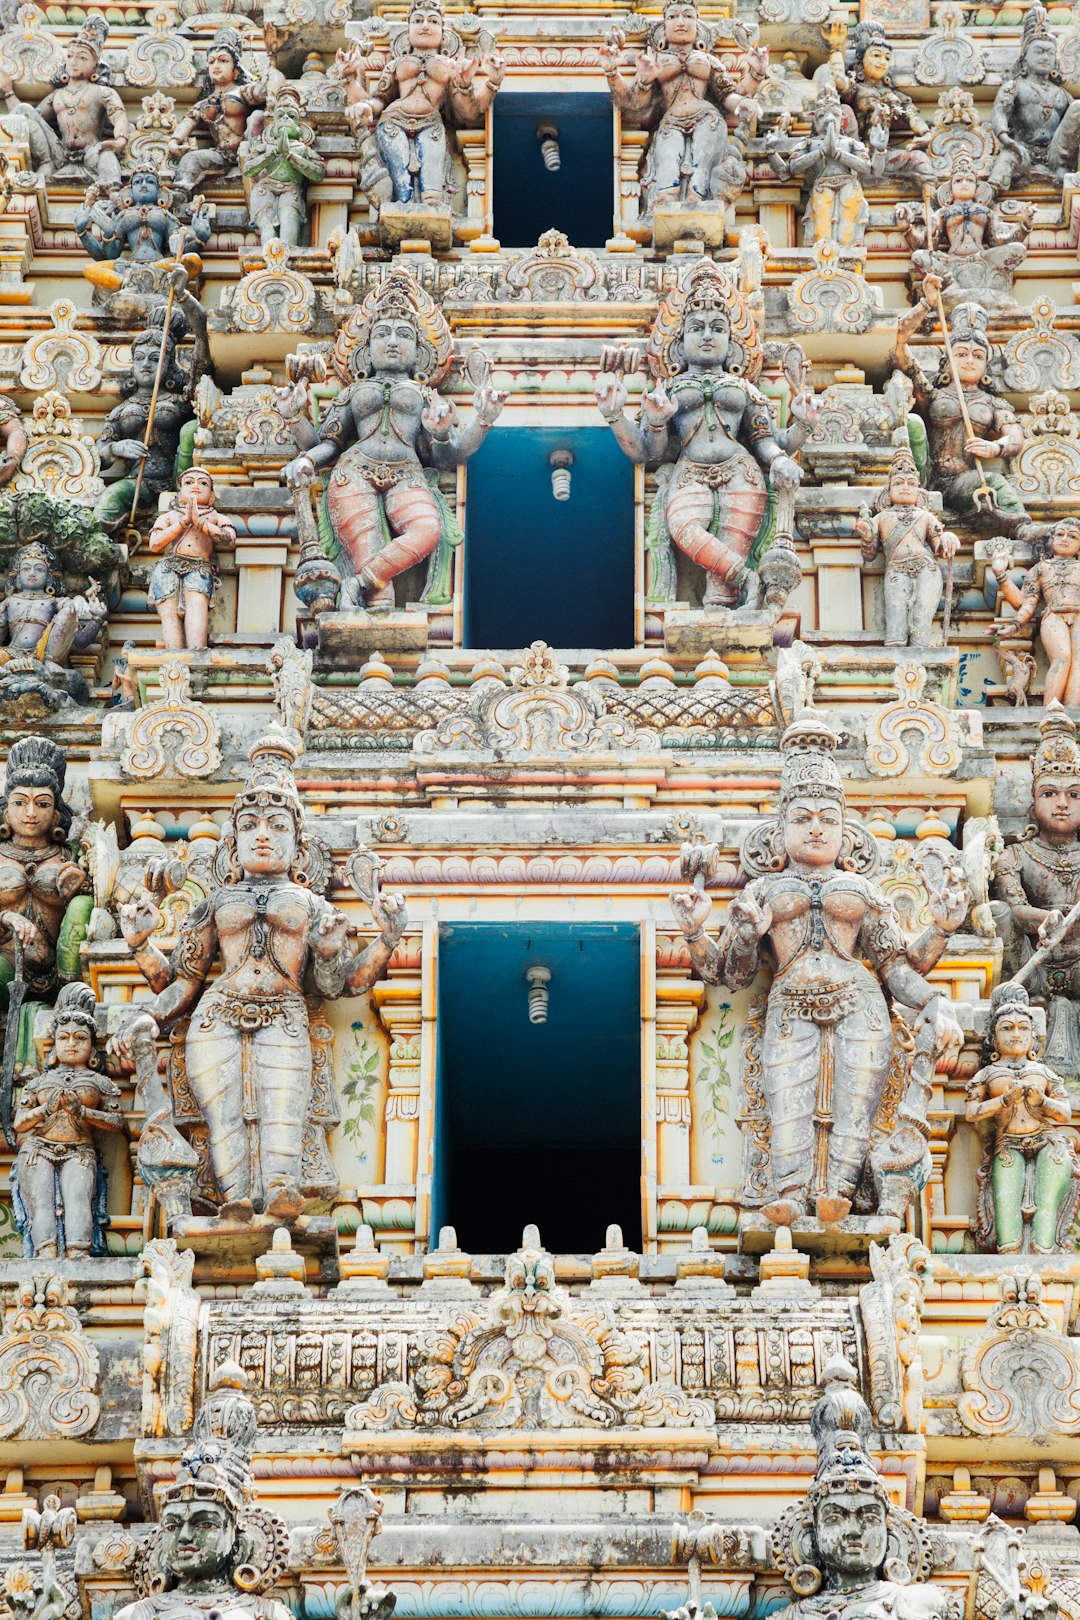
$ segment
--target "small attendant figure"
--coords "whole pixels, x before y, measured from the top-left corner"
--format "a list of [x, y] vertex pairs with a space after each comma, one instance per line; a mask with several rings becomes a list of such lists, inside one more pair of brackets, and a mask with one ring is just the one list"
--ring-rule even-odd
[[214, 559], [217, 545], [235, 545], [236, 527], [216, 511], [214, 482], [202, 468], [190, 467], [180, 476], [178, 507], [158, 515], [147, 541], [150, 551], [164, 553], [151, 575], [147, 598], [161, 619], [165, 648], [204, 650], [208, 644], [208, 623], [210, 607], [219, 579]]

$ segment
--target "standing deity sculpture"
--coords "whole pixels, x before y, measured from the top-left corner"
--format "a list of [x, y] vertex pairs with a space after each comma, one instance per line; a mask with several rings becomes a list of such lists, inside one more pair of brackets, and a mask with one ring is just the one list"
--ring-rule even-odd
[[1036, 2], [1025, 12], [1019, 54], [1011, 72], [1003, 81], [994, 102], [990, 123], [1000, 148], [989, 174], [990, 183], [997, 193], [1004, 193], [1034, 176], [1051, 176], [1060, 184], [1066, 174], [1076, 169], [1080, 134], [1080, 101], [1071, 97], [1062, 85], [1057, 66], [1057, 44], [1044, 6]]
[[1027, 204], [1014, 222], [1005, 222], [993, 202], [993, 189], [981, 178], [970, 154], [961, 148], [955, 153], [950, 174], [937, 187], [938, 210], [929, 207], [929, 241], [925, 224], [917, 225], [907, 204], [897, 203], [894, 215], [912, 252], [912, 269], [917, 282], [929, 274], [939, 279], [946, 312], [964, 300], [976, 303], [992, 313], [1016, 309], [1013, 287], [1016, 272], [1027, 256], [1026, 242], [1034, 217], [1034, 209]]
[[[179, 221], [170, 210], [157, 169], [147, 165], [133, 169], [126, 179], [126, 194], [98, 185], [91, 187], [75, 216], [74, 227], [84, 249], [96, 263], [83, 272], [88, 280], [110, 292], [121, 287], [125, 272], [132, 266], [156, 264], [171, 257], [171, 239], [180, 229]], [[188, 228], [200, 244], [205, 244], [211, 236], [211, 219], [204, 207], [193, 212]]]
[[992, 544], [990, 563], [1002, 597], [1016, 610], [1016, 619], [1002, 626], [1001, 637], [1024, 633], [1041, 609], [1040, 636], [1048, 661], [1043, 698], [1045, 704], [1060, 702], [1072, 707], [1080, 704], [1080, 519], [1069, 517], [1056, 522], [1038, 542], [1039, 560], [1028, 570], [1019, 588], [1008, 575], [1013, 561], [1007, 544]]
[[[227, 181], [238, 174], [238, 156], [252, 110], [266, 105], [266, 86], [253, 81], [242, 63], [242, 41], [235, 29], [223, 26], [214, 36], [206, 53], [206, 74], [199, 99], [179, 124], [168, 146], [168, 156], [177, 163], [173, 184], [177, 204], [187, 207], [204, 185], [213, 180]], [[204, 149], [192, 145], [198, 135], [206, 135], [212, 144]]]
[[833, 85], [824, 85], [814, 103], [810, 138], [798, 142], [794, 152], [784, 156], [770, 150], [769, 163], [780, 180], [809, 176], [809, 192], [803, 218], [803, 246], [831, 240], [840, 247], [861, 248], [869, 212], [861, 182], [873, 172], [870, 153], [858, 136], [854, 113], [842, 104]]
[[5, 594], [0, 600], [0, 704], [34, 695], [49, 709], [64, 708], [70, 701], [89, 702], [89, 690], [83, 676], [69, 667], [73, 653], [89, 648], [101, 634], [107, 619], [107, 607], [93, 581], [86, 594], [68, 595], [56, 558], [48, 547], [33, 541], [16, 552], [8, 572]]
[[857, 1387], [857, 1375], [850, 1364], [838, 1357], [825, 1368], [825, 1391], [810, 1419], [817, 1450], [817, 1470], [804, 1502], [784, 1510], [771, 1535], [773, 1559], [798, 1596], [789, 1606], [773, 1612], [773, 1620], [956, 1620], [949, 1592], [927, 1580], [930, 1570], [929, 1540], [921, 1523], [905, 1508], [894, 1504], [866, 1449], [871, 1431], [871, 1415]]
[[[136, 1565], [136, 1600], [116, 1610], [116, 1620], [207, 1620], [291, 1620], [292, 1611], [282, 1597], [289, 1557], [289, 1531], [283, 1520], [256, 1503], [251, 1457], [258, 1435], [257, 1413], [246, 1393], [246, 1374], [234, 1361], [218, 1366], [208, 1395], [196, 1415], [191, 1443], [183, 1453], [175, 1481], [161, 1489], [159, 1518], [142, 1545]], [[367, 1581], [362, 1567], [349, 1570], [349, 1579], [336, 1595], [335, 1620], [388, 1620], [395, 1603], [394, 1594]], [[344, 1492], [330, 1514], [340, 1518], [343, 1506], [360, 1493]]]
[[934, 617], [943, 597], [944, 583], [938, 559], [951, 560], [959, 545], [958, 539], [929, 508], [911, 452], [903, 448], [893, 455], [888, 486], [878, 495], [873, 516], [864, 508], [855, 524], [865, 560], [872, 561], [879, 551], [884, 554], [884, 640], [886, 647], [930, 647]]
[[895, 1056], [890, 1000], [916, 1010], [914, 1045], [927, 1030], [940, 1051], [958, 1048], [961, 1034], [946, 1001], [925, 978], [968, 913], [968, 893], [951, 877], [928, 898], [932, 923], [914, 940], [905, 944], [893, 905], [871, 878], [878, 857], [873, 838], [848, 812], [834, 753], [836, 739], [813, 711], [807, 711], [785, 731], [779, 811], [743, 841], [739, 865], [749, 883], [732, 901], [718, 941], [704, 934], [712, 903], [701, 888], [672, 895], [672, 903], [695, 968], [705, 982], [737, 989], [751, 985], [767, 958], [772, 966], [760, 1060], [769, 1124], [773, 1196], [763, 1211], [775, 1224], [786, 1225], [809, 1214], [833, 1223], [849, 1214], [866, 1169], [873, 1126]]
[[482, 122], [502, 82], [504, 68], [490, 35], [480, 33], [480, 55], [469, 54], [459, 33], [445, 18], [440, 0], [413, 0], [404, 26], [392, 31], [388, 56], [365, 57], [360, 46], [338, 56], [337, 67], [346, 87], [346, 106], [351, 123], [361, 135], [361, 187], [378, 210], [385, 237], [392, 216], [391, 237], [430, 235], [440, 248], [451, 247], [453, 202], [464, 191], [464, 177], [453, 136], [454, 125], [469, 126]]
[[674, 601], [678, 590], [672, 545], [705, 571], [704, 607], [730, 609], [743, 602], [756, 608], [760, 593], [759, 564], [768, 536], [769, 489], [791, 495], [800, 483], [801, 470], [791, 457], [809, 434], [812, 406], [804, 395], [793, 405], [794, 425], [779, 431], [767, 400], [755, 385], [762, 366], [763, 347], [748, 305], [732, 279], [710, 260], [700, 261], [660, 305], [646, 351], [654, 387], [643, 395], [637, 422], [624, 416], [628, 390], [618, 375], [602, 374], [595, 389], [599, 407], [624, 452], [637, 464], [657, 468], [658, 487], [649, 518], [647, 598], [654, 602]]
[[105, 1203], [106, 1179], [95, 1139], [95, 1132], [127, 1133], [120, 1088], [103, 1073], [96, 1045], [95, 997], [90, 987], [79, 982], [62, 987], [49, 1027], [49, 1047], [43, 1070], [25, 1079], [12, 1126], [18, 1149], [12, 1177], [13, 1205], [17, 1224], [33, 1258], [67, 1256], [70, 1260], [104, 1253], [103, 1229], [107, 1222]]
[[1080, 749], [1074, 724], [1062, 708], [1055, 706], [1040, 725], [1041, 739], [1033, 760], [1033, 824], [1021, 839], [1008, 845], [995, 861], [992, 885], [992, 909], [997, 933], [1004, 943], [1003, 976], [1011, 979], [1026, 965], [1034, 950], [1049, 946], [1027, 976], [1029, 990], [1046, 1003], [1047, 1036], [1043, 1059], [1051, 1069], [1069, 1081], [1080, 1079], [1080, 935], [1075, 924], [1060, 938], [1063, 921], [1080, 900]]
[[[929, 138], [930, 130], [911, 98], [893, 85], [890, 72], [892, 46], [882, 23], [864, 20], [851, 29], [838, 88], [855, 115], [859, 133], [874, 155], [874, 169], [891, 182], [921, 188], [934, 183], [936, 178], [930, 158], [918, 147]], [[915, 144], [890, 151], [888, 142], [894, 129], [911, 136]]]
[[[127, 521], [137, 494], [137, 509], [155, 510], [160, 495], [174, 485], [182, 428], [193, 419], [193, 401], [196, 385], [211, 368], [205, 310], [187, 289], [188, 271], [182, 263], [168, 271], [177, 304], [170, 314], [164, 302], [152, 307], [146, 329], [132, 341], [130, 369], [120, 382], [122, 400], [106, 416], [96, 441], [108, 487], [97, 503], [94, 514], [105, 527], [114, 528]], [[187, 365], [181, 361], [177, 348], [190, 329], [195, 339]]]
[[27, 121], [30, 152], [36, 174], [43, 179], [61, 178], [95, 182], [112, 191], [121, 185], [120, 159], [126, 149], [130, 126], [120, 96], [108, 83], [101, 57], [109, 26], [100, 15], [89, 18], [65, 49], [65, 68], [54, 82], [54, 88], [35, 109], [18, 100], [10, 75], [0, 70], [0, 97], [4, 97], [9, 112], [22, 115]]
[[[662, 20], [650, 29], [644, 50], [637, 57], [633, 79], [625, 80], [618, 69], [625, 36], [616, 30], [601, 47], [601, 58], [615, 105], [631, 119], [652, 129], [642, 174], [642, 223], [652, 226], [657, 247], [666, 246], [693, 227], [703, 231], [710, 246], [724, 245], [726, 210], [744, 188], [748, 174], [745, 153], [761, 110], [754, 96], [767, 76], [768, 52], [757, 46], [747, 52], [739, 76], [731, 75], [714, 51], [714, 32], [701, 18], [694, 0], [666, 0]], [[735, 134], [729, 133], [728, 115], [736, 120]]]
[[[234, 801], [221, 838], [218, 885], [192, 913], [169, 960], [150, 943], [159, 915], [148, 898], [121, 907], [120, 928], [155, 996], [137, 1005], [114, 1040], [116, 1053], [134, 1062], [133, 1045], [142, 1034], [168, 1030], [188, 1018], [185, 1051], [187, 1084], [206, 1122], [211, 1165], [223, 1199], [222, 1216], [247, 1223], [259, 1213], [284, 1221], [296, 1217], [305, 1205], [300, 1176], [304, 1128], [311, 1097], [313, 1056], [305, 989], [309, 981], [321, 997], [361, 996], [384, 972], [406, 924], [403, 900], [375, 892], [369, 903], [381, 934], [356, 956], [348, 951], [349, 920], [312, 887], [328, 857], [308, 836], [292, 767], [303, 746], [298, 735], [276, 726], [252, 746], [250, 779]], [[209, 980], [219, 959], [221, 975]]]
[[315, 147], [315, 129], [301, 118], [303, 101], [298, 85], [283, 82], [271, 93], [265, 111], [256, 111], [247, 121], [245, 136], [237, 152], [240, 171], [248, 190], [249, 215], [264, 248], [274, 239], [290, 246], [299, 245], [307, 219], [306, 186], [325, 177], [326, 163]]
[[929, 459], [930, 487], [941, 491], [947, 512], [972, 517], [982, 508], [1007, 535], [1032, 537], [1038, 526], [1031, 524], [1018, 492], [1003, 474], [982, 465], [985, 461], [1018, 455], [1024, 444], [1023, 432], [1014, 410], [997, 390], [993, 369], [994, 355], [988, 332], [988, 313], [974, 302], [955, 306], [949, 322], [954, 375], [948, 352], [943, 354], [936, 376], [929, 378], [908, 348], [909, 341], [935, 309], [942, 285], [938, 276], [927, 273], [923, 282], [923, 295], [918, 304], [896, 323], [896, 367], [912, 381], [914, 402], [925, 427]]
[[1080, 1167], [1067, 1126], [1073, 1115], [1064, 1081], [1038, 1056], [1038, 1041], [1028, 996], [1024, 986], [1006, 982], [992, 994], [985, 1065], [967, 1082], [966, 1119], [984, 1135], [985, 1153], [980, 1172], [975, 1235], [980, 1249], [1003, 1254], [1025, 1252], [1047, 1254], [1061, 1251], [1080, 1200]]
[[146, 543], [150, 552], [165, 552], [152, 571], [147, 598], [161, 620], [165, 648], [205, 649], [208, 644], [208, 623], [211, 604], [219, 579], [215, 558], [216, 546], [236, 544], [236, 527], [216, 511], [214, 482], [202, 468], [190, 467], [180, 475], [177, 507], [161, 513], [153, 524]]
[[346, 600], [374, 611], [395, 607], [394, 579], [431, 557], [424, 602], [449, 600], [450, 548], [461, 540], [456, 516], [437, 487], [437, 470], [459, 467], [479, 448], [503, 406], [505, 395], [482, 384], [473, 394], [474, 421], [458, 428], [456, 408], [436, 392], [453, 359], [453, 342], [447, 322], [435, 302], [405, 270], [394, 270], [348, 317], [337, 338], [331, 363], [346, 386], [325, 414], [312, 444], [282, 471], [286, 482], [303, 485], [319, 469], [330, 467], [324, 502]]

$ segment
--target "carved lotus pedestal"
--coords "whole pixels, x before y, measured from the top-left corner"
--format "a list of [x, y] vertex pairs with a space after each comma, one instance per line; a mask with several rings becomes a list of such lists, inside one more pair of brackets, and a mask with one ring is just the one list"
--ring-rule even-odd
[[726, 238], [726, 207], [693, 209], [659, 209], [653, 216], [653, 245], [658, 252], [671, 252], [679, 240], [692, 239], [706, 249], [723, 248]]
[[317, 620], [319, 661], [323, 664], [355, 669], [357, 657], [366, 657], [373, 653], [389, 653], [423, 651], [428, 647], [428, 615], [423, 609], [386, 612], [371, 612], [354, 608], [346, 611], [320, 614]]
[[450, 208], [416, 207], [388, 204], [380, 208], [379, 219], [380, 235], [384, 246], [396, 252], [407, 241], [426, 242], [434, 252], [447, 252], [453, 245], [453, 217]]

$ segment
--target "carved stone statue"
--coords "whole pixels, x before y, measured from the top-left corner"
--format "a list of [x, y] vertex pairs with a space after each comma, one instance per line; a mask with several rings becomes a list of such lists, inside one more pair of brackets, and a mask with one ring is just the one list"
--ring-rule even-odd
[[731, 902], [725, 927], [716, 942], [703, 932], [713, 902], [700, 888], [671, 896], [695, 969], [707, 983], [742, 989], [756, 978], [767, 950], [773, 968], [761, 1052], [762, 1080], [770, 1115], [773, 1198], [763, 1212], [777, 1224], [786, 1225], [809, 1213], [824, 1221], [839, 1221], [849, 1214], [866, 1165], [872, 1127], [895, 1054], [889, 998], [917, 1011], [915, 1040], [929, 1024], [941, 1050], [959, 1045], [960, 1032], [946, 1003], [925, 977], [967, 915], [968, 895], [952, 876], [930, 899], [932, 924], [906, 945], [891, 903], [870, 877], [877, 859], [873, 838], [848, 813], [833, 751], [836, 739], [813, 711], [807, 711], [785, 731], [779, 812], [745, 838], [739, 860], [748, 885]]
[[[281, 1519], [256, 1503], [251, 1461], [258, 1430], [257, 1412], [245, 1392], [246, 1375], [235, 1362], [224, 1362], [216, 1371], [210, 1393], [196, 1415], [191, 1445], [184, 1451], [175, 1482], [161, 1490], [159, 1522], [152, 1528], [137, 1566], [136, 1587], [140, 1597], [117, 1611], [116, 1620], [191, 1620], [195, 1615], [217, 1614], [224, 1620], [290, 1620], [291, 1610], [270, 1592], [281, 1583], [289, 1557], [289, 1529]], [[345, 1555], [349, 1579], [336, 1599], [336, 1620], [388, 1620], [396, 1601], [393, 1594], [368, 1582]], [[344, 1492], [330, 1512], [335, 1525], [348, 1501], [360, 1492]]]
[[272, 93], [265, 112], [256, 112], [248, 119], [244, 140], [238, 150], [239, 167], [248, 188], [249, 212], [253, 225], [258, 229], [263, 247], [276, 238], [291, 247], [299, 244], [306, 220], [306, 185], [324, 178], [326, 162], [315, 148], [315, 129], [301, 119], [302, 97], [298, 85], [284, 82]]
[[[172, 251], [170, 238], [181, 229], [179, 222], [168, 206], [157, 169], [149, 165], [135, 168], [127, 178], [127, 196], [99, 185], [90, 188], [74, 219], [74, 227], [85, 250], [97, 263], [84, 272], [88, 279], [105, 290], [116, 290], [122, 285], [124, 274], [130, 266], [153, 264], [168, 258]], [[204, 207], [193, 212], [188, 229], [200, 244], [208, 241], [211, 234], [211, 219]]]
[[1080, 520], [1067, 517], [1054, 524], [1039, 545], [1040, 559], [1028, 570], [1019, 588], [1008, 575], [1013, 560], [1007, 544], [991, 551], [991, 564], [1002, 597], [1017, 610], [1015, 620], [1002, 626], [1000, 636], [1022, 634], [1041, 611], [1040, 636], [1048, 661], [1044, 690], [1044, 703], [1061, 702], [1069, 706], [1080, 704]]
[[981, 179], [971, 155], [961, 148], [955, 152], [950, 175], [937, 186], [938, 211], [931, 211], [929, 245], [925, 227], [914, 223], [909, 206], [900, 202], [895, 209], [897, 224], [902, 227], [912, 254], [912, 271], [919, 281], [929, 273], [939, 278], [946, 312], [962, 301], [973, 301], [992, 313], [1016, 309], [1013, 291], [1015, 274], [1027, 255], [1026, 241], [1034, 218], [1034, 209], [1028, 204], [1013, 223], [1005, 222], [993, 204], [993, 191], [988, 182]]
[[810, 431], [807, 399], [797, 401], [794, 426], [778, 431], [768, 401], [754, 384], [762, 366], [763, 348], [750, 309], [732, 279], [711, 261], [704, 260], [662, 302], [650, 335], [647, 358], [654, 385], [643, 397], [638, 422], [625, 417], [626, 386], [616, 374], [602, 374], [596, 392], [599, 407], [624, 452], [636, 463], [657, 467], [658, 490], [649, 519], [647, 599], [658, 603], [677, 599], [673, 545], [706, 571], [703, 605], [708, 608], [756, 607], [759, 595], [758, 554], [763, 548], [769, 482], [779, 492], [795, 491], [802, 473], [791, 457]]
[[885, 620], [884, 640], [886, 646], [930, 647], [934, 617], [943, 595], [943, 580], [939, 560], [954, 557], [960, 542], [931, 510], [920, 484], [917, 468], [910, 451], [902, 448], [893, 455], [888, 487], [879, 494], [872, 518], [865, 508], [854, 525], [861, 538], [864, 558], [871, 562], [880, 550], [885, 556], [884, 598]]
[[854, 113], [843, 106], [833, 85], [824, 84], [814, 104], [810, 138], [799, 142], [794, 152], [785, 156], [770, 150], [769, 163], [780, 180], [808, 175], [810, 187], [803, 219], [803, 246], [813, 246], [816, 242], [831, 241], [842, 247], [861, 247], [869, 213], [861, 181], [872, 173], [871, 153], [858, 137]]
[[[382, 932], [358, 956], [348, 953], [349, 919], [317, 894], [312, 884], [327, 855], [309, 839], [291, 766], [303, 747], [298, 734], [276, 727], [252, 745], [249, 783], [236, 797], [222, 836], [218, 886], [193, 912], [169, 961], [149, 941], [159, 917], [148, 898], [121, 907], [120, 920], [125, 939], [156, 995], [136, 1007], [116, 1040], [116, 1050], [131, 1062], [133, 1041], [146, 1029], [165, 1030], [189, 1018], [185, 1047], [187, 1083], [208, 1125], [210, 1160], [224, 1201], [222, 1216], [249, 1222], [254, 1211], [287, 1221], [301, 1213], [300, 1170], [303, 1132], [312, 1085], [312, 1047], [304, 989], [308, 978], [322, 997], [361, 996], [384, 972], [407, 921], [403, 900], [374, 892], [369, 906]], [[220, 958], [221, 974], [208, 984], [210, 972]]]
[[29, 144], [35, 171], [39, 177], [90, 180], [112, 190], [121, 184], [120, 159], [126, 149], [130, 126], [119, 94], [109, 86], [101, 58], [108, 25], [101, 16], [91, 16], [68, 45], [65, 52], [66, 67], [37, 108], [27, 106], [15, 96], [11, 76], [0, 70], [0, 94], [6, 101], [9, 112], [23, 115], [29, 127]]
[[994, 102], [990, 123], [1000, 148], [989, 174], [990, 185], [1003, 194], [1034, 175], [1052, 176], [1060, 184], [1066, 174], [1076, 169], [1080, 135], [1080, 100], [1073, 99], [1062, 86], [1057, 66], [1057, 44], [1044, 6], [1036, 2], [1025, 12], [1019, 54], [1012, 71], [1003, 81]]
[[815, 1476], [804, 1502], [784, 1511], [771, 1536], [773, 1559], [798, 1596], [788, 1607], [774, 1612], [775, 1620], [954, 1620], [953, 1604], [946, 1590], [925, 1580], [929, 1572], [928, 1540], [919, 1521], [908, 1510], [893, 1503], [867, 1451], [872, 1417], [857, 1387], [857, 1375], [849, 1363], [838, 1357], [825, 1368], [825, 1391], [810, 1420], [818, 1455]]
[[152, 571], [148, 592], [148, 603], [155, 608], [161, 621], [165, 648], [205, 649], [208, 644], [208, 621], [211, 602], [219, 580], [215, 562], [216, 545], [235, 545], [236, 527], [215, 510], [214, 482], [202, 468], [192, 467], [180, 474], [177, 508], [159, 514], [146, 541], [151, 552], [165, 552]]
[[346, 86], [347, 111], [355, 129], [371, 132], [361, 143], [361, 187], [378, 208], [385, 231], [387, 213], [409, 213], [413, 220], [402, 229], [420, 237], [426, 234], [422, 221], [428, 215], [440, 248], [451, 246], [451, 201], [463, 189], [461, 177], [455, 173], [454, 124], [480, 124], [502, 82], [504, 69], [489, 34], [480, 34], [481, 55], [469, 54], [458, 32], [446, 21], [440, 0], [413, 0], [405, 25], [391, 35], [388, 57], [365, 58], [359, 48], [338, 55], [337, 66]]
[[[769, 57], [760, 47], [749, 52], [738, 78], [731, 76], [715, 53], [713, 31], [701, 18], [694, 0], [666, 0], [662, 21], [653, 26], [636, 63], [634, 77], [627, 82], [618, 70], [624, 36], [617, 30], [601, 47], [601, 57], [615, 104], [635, 121], [654, 127], [642, 173], [643, 222], [653, 223], [658, 245], [668, 245], [691, 221], [659, 223], [656, 216], [690, 215], [703, 225], [710, 211], [716, 219], [705, 235], [711, 246], [723, 245], [726, 208], [744, 188], [747, 177], [745, 150], [761, 110], [753, 95], [764, 79]], [[728, 114], [737, 120], [734, 137], [728, 131]]]
[[50, 709], [60, 708], [72, 701], [89, 702], [89, 691], [83, 676], [69, 667], [73, 652], [88, 648], [101, 634], [107, 619], [107, 607], [93, 581], [86, 595], [68, 595], [54, 554], [45, 546], [36, 541], [17, 550], [7, 577], [5, 595], [0, 601], [0, 702], [14, 702], [33, 693]]
[[896, 332], [896, 367], [912, 381], [915, 405], [925, 425], [930, 465], [930, 486], [941, 491], [947, 511], [968, 516], [977, 515], [975, 495], [985, 482], [995, 503], [990, 515], [998, 528], [1013, 536], [1034, 531], [1018, 492], [1004, 475], [984, 465], [987, 461], [1014, 456], [1024, 447], [1023, 431], [1013, 409], [997, 390], [992, 371], [994, 356], [988, 333], [988, 312], [973, 302], [954, 307], [949, 323], [953, 355], [974, 437], [969, 438], [947, 353], [943, 355], [936, 375], [929, 379], [907, 346], [927, 318], [937, 313], [935, 301], [942, 285], [937, 275], [925, 275], [922, 298], [909, 314], [898, 320]]
[[101, 1233], [106, 1222], [105, 1179], [94, 1137], [97, 1131], [126, 1133], [126, 1122], [120, 1104], [121, 1089], [102, 1072], [95, 1044], [95, 998], [90, 986], [76, 982], [62, 988], [48, 1032], [51, 1045], [43, 1071], [25, 1079], [14, 1121], [14, 1134], [19, 1146], [11, 1184], [16, 1221], [32, 1256], [80, 1258], [105, 1252]]
[[[238, 156], [252, 109], [266, 105], [266, 86], [254, 82], [242, 64], [242, 43], [235, 29], [223, 26], [214, 36], [206, 55], [206, 74], [199, 99], [180, 123], [168, 145], [168, 156], [178, 163], [173, 183], [177, 204], [187, 205], [209, 180], [228, 180], [238, 173]], [[209, 137], [211, 146], [199, 149], [192, 144], [200, 133]]]
[[1063, 939], [1057, 939], [1064, 917], [1080, 900], [1080, 750], [1073, 722], [1060, 707], [1055, 707], [1040, 724], [1041, 740], [1034, 756], [1032, 814], [1035, 824], [1021, 839], [1007, 846], [995, 861], [991, 891], [995, 927], [1004, 944], [1003, 977], [1013, 978], [1037, 948], [1053, 942], [1053, 950], [1026, 979], [1030, 993], [1046, 1000], [1047, 1036], [1043, 1059], [1050, 1068], [1070, 1082], [1080, 1078], [1080, 934], [1074, 927]]
[[931, 133], [911, 98], [894, 86], [890, 73], [892, 46], [882, 23], [864, 20], [853, 28], [847, 42], [843, 73], [838, 88], [855, 113], [859, 133], [874, 154], [874, 171], [882, 170], [887, 180], [920, 188], [934, 183], [936, 178], [930, 158], [915, 146], [890, 150], [888, 143], [894, 129], [907, 134], [921, 144]]
[[88, 874], [73, 859], [66, 843], [73, 815], [63, 796], [66, 771], [64, 751], [45, 738], [31, 736], [17, 739], [8, 752], [0, 825], [0, 987], [12, 984], [19, 966], [26, 986], [35, 996], [46, 997], [56, 989], [59, 951], [63, 974], [73, 977], [78, 971], [78, 947], [92, 907]]
[[987, 1042], [987, 1062], [967, 1084], [966, 1118], [985, 1138], [985, 1157], [979, 1172], [976, 1237], [980, 1249], [1000, 1253], [1053, 1253], [1062, 1249], [1080, 1198], [1080, 1167], [1067, 1126], [1073, 1113], [1063, 1080], [1038, 1057], [1038, 1042], [1027, 993], [1021, 984], [1004, 983], [993, 992]]
[[22, 422], [21, 414], [16, 404], [7, 395], [0, 395], [0, 440], [3, 444], [3, 454], [0, 458], [0, 487], [7, 485], [18, 471], [28, 446], [28, 436]]
[[[94, 513], [104, 526], [112, 529], [127, 521], [135, 497], [138, 468], [142, 465], [138, 507], [156, 509], [159, 495], [173, 486], [182, 428], [193, 418], [193, 396], [199, 380], [211, 369], [205, 310], [187, 289], [188, 271], [180, 264], [168, 272], [176, 293], [176, 305], [165, 327], [166, 304], [152, 307], [146, 329], [132, 341], [130, 370], [121, 381], [122, 401], [107, 414], [97, 440], [104, 476], [110, 484], [98, 502]], [[190, 329], [195, 339], [187, 366], [179, 359], [178, 346]], [[161, 364], [160, 387], [155, 387]]]
[[313, 443], [282, 471], [286, 482], [303, 483], [317, 469], [332, 467], [325, 498], [345, 599], [375, 611], [394, 608], [394, 578], [433, 555], [423, 601], [449, 601], [449, 549], [461, 539], [456, 518], [439, 491], [433, 473], [460, 465], [476, 452], [501, 410], [506, 396], [483, 384], [473, 393], [474, 420], [459, 429], [455, 407], [436, 392], [453, 358], [452, 334], [438, 306], [406, 271], [394, 269], [347, 319], [335, 344], [333, 364], [346, 386], [325, 414]]

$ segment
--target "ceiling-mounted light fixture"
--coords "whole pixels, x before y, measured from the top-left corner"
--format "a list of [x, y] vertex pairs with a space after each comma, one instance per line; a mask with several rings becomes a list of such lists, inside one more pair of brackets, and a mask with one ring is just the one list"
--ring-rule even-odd
[[561, 167], [561, 156], [558, 142], [559, 130], [553, 122], [546, 120], [537, 125], [536, 136], [541, 144], [541, 153], [545, 167], [550, 172], [558, 172]]
[[528, 997], [528, 1013], [529, 1021], [534, 1024], [546, 1023], [548, 1015], [549, 992], [547, 987], [552, 979], [551, 971], [544, 966], [536, 965], [527, 969], [526, 979], [529, 986]]
[[571, 486], [571, 475], [570, 470], [574, 459], [572, 453], [567, 450], [555, 450], [549, 457], [549, 464], [552, 469], [551, 480], [553, 497], [559, 501], [569, 501]]

